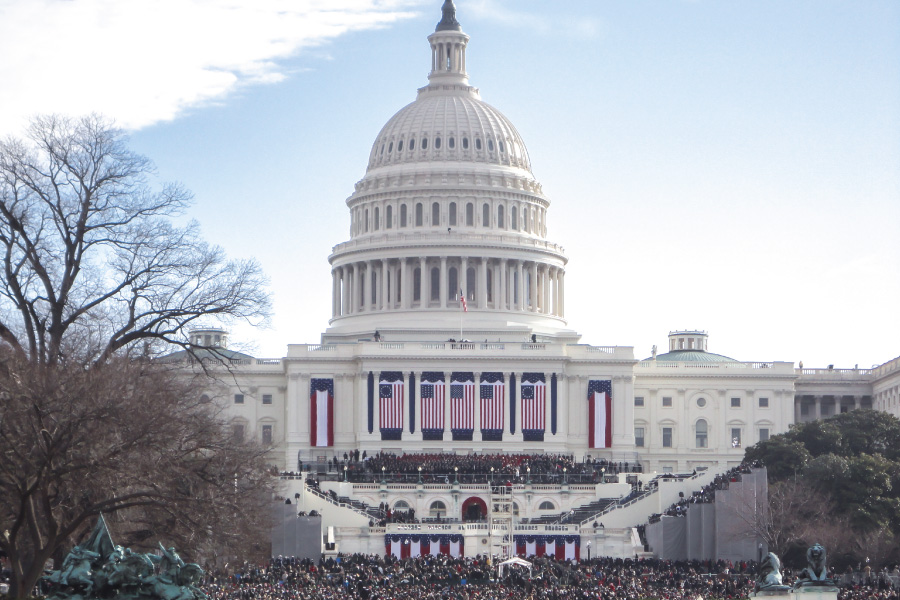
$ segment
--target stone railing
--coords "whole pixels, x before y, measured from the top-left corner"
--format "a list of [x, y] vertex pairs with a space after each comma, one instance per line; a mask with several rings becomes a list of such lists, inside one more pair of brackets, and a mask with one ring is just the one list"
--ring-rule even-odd
[[386, 342], [364, 341], [322, 345], [304, 344], [293, 344], [288, 347], [288, 357], [306, 356], [314, 359], [317, 355], [330, 360], [336, 358], [351, 358], [361, 355], [395, 355], [407, 353], [411, 356], [428, 356], [452, 352], [493, 355], [502, 351], [508, 357], [523, 356], [530, 356], [538, 352], [554, 357], [582, 357], [594, 360], [605, 358], [620, 360], [633, 360], [633, 347], [593, 346], [577, 344], [568, 345], [547, 343], [513, 342], [461, 342], [439, 341], [428, 342], [412, 341], [396, 341]]

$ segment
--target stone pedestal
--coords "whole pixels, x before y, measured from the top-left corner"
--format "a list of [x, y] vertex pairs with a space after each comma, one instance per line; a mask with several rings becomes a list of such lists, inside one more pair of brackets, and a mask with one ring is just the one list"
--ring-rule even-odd
[[777, 590], [762, 590], [749, 594], [750, 598], [755, 598], [769, 600], [837, 600], [838, 594], [838, 588], [830, 586], [809, 586], [795, 589]]

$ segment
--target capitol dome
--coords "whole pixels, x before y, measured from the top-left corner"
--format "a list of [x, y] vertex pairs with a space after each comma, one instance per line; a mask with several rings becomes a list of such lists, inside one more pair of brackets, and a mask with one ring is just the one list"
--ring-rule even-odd
[[531, 166], [524, 142], [512, 123], [497, 109], [477, 98], [477, 93], [450, 95], [421, 90], [419, 97], [394, 115], [379, 133], [370, 153], [369, 170], [388, 165], [444, 160], [474, 162], [517, 167], [530, 172]]
[[[502, 113], [482, 100], [478, 89], [470, 85], [466, 68], [466, 49], [469, 39], [456, 20], [453, 0], [444, 0], [441, 20], [428, 40], [432, 55], [427, 85], [418, 89], [416, 99], [391, 117], [375, 138], [364, 175], [346, 202], [350, 212], [350, 239], [335, 246], [330, 257], [333, 278], [331, 327], [323, 338], [332, 341], [358, 340], [377, 331], [394, 339], [445, 339], [452, 336], [497, 340], [531, 339], [538, 335], [574, 341], [578, 335], [566, 328], [564, 308], [564, 279], [567, 260], [562, 247], [548, 240], [549, 201], [533, 175], [527, 149], [518, 131]], [[460, 311], [468, 313], [461, 323]]]

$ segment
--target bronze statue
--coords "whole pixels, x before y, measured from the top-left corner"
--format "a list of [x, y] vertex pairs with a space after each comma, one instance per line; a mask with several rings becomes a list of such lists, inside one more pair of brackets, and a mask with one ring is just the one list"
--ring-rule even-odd
[[760, 595], [768, 595], [765, 593], [786, 593], [791, 587], [783, 584], [781, 569], [781, 563], [778, 557], [770, 551], [760, 564], [758, 576], [755, 585], [755, 592], [764, 592]]
[[798, 578], [794, 583], [794, 589], [802, 591], [805, 588], [816, 588], [820, 589], [826, 587], [836, 588], [835, 583], [832, 579], [828, 577], [826, 562], [826, 551], [824, 547], [817, 543], [808, 549], [806, 556], [807, 556], [808, 566], [802, 570]]

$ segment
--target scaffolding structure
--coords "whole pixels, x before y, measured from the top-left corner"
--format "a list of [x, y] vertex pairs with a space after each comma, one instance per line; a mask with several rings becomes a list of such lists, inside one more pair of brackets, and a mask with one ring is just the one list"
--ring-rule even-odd
[[490, 528], [491, 555], [497, 563], [507, 560], [515, 556], [514, 529], [514, 512], [513, 487], [509, 485], [491, 483], [490, 488], [489, 520]]

